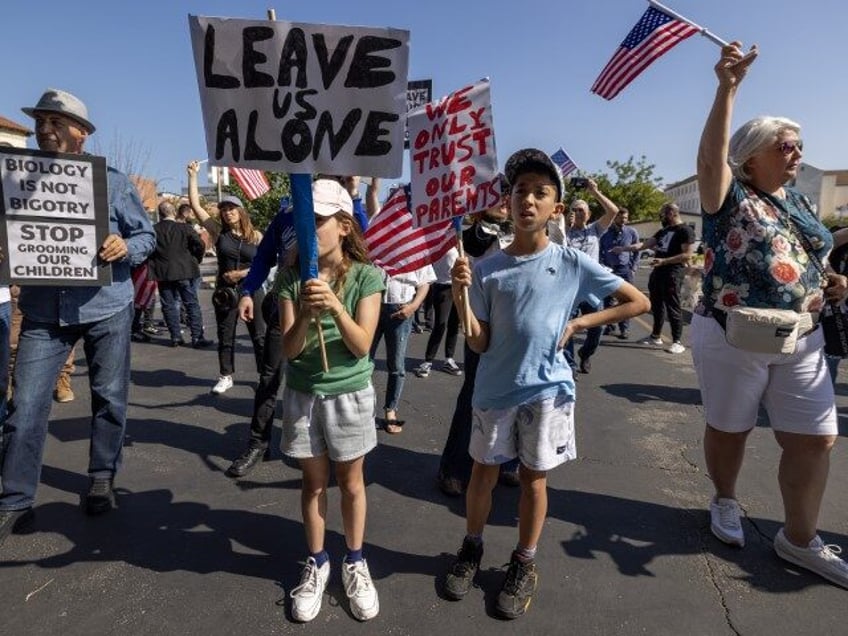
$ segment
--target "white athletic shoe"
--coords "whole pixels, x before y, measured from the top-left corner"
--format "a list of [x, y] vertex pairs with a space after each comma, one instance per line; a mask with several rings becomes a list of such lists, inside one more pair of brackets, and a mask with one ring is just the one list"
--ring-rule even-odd
[[228, 390], [233, 387], [233, 383], [232, 376], [220, 376], [211, 391], [213, 394], [218, 395], [222, 394]]
[[844, 588], [848, 588], [848, 563], [838, 556], [841, 552], [841, 547], [834, 545], [825, 545], [818, 535], [812, 540], [806, 548], [795, 546], [785, 536], [783, 527], [781, 528], [775, 537], [774, 544], [775, 551], [782, 559], [815, 573], [832, 582]]
[[685, 351], [685, 347], [679, 342], [673, 342], [671, 346], [666, 350], [668, 353], [675, 354], [683, 353]]
[[417, 377], [422, 378], [428, 377], [432, 368], [432, 363], [430, 362], [424, 361], [417, 367], [413, 371]]
[[662, 338], [658, 338], [648, 337], [639, 342], [640, 344], [653, 346], [662, 346], [663, 344]]
[[292, 616], [294, 620], [301, 622], [308, 622], [314, 619], [320, 611], [323, 596], [330, 574], [330, 567], [329, 560], [319, 567], [314, 558], [310, 556], [306, 561], [302, 573], [299, 585], [290, 591], [292, 602]]
[[718, 539], [728, 544], [744, 548], [745, 542], [744, 532], [741, 524], [740, 509], [736, 500], [729, 498], [714, 498], [710, 504], [711, 524], [711, 531]]
[[379, 612], [379, 602], [377, 592], [374, 587], [366, 561], [364, 559], [353, 563], [342, 562], [342, 581], [346, 594], [349, 599], [351, 612], [359, 621], [365, 621], [374, 618]]

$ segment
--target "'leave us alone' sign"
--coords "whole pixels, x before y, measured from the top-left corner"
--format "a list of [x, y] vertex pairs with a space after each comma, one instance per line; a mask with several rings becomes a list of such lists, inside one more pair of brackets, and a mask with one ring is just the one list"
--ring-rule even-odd
[[402, 30], [189, 16], [189, 22], [209, 156], [211, 164], [296, 173], [356, 174], [397, 178], [402, 171], [409, 46], [409, 32]]

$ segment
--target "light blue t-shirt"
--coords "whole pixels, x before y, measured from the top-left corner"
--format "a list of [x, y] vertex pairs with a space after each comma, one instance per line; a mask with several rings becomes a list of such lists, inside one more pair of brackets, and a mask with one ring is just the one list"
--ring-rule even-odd
[[482, 409], [510, 407], [563, 393], [574, 401], [575, 387], [570, 367], [557, 344], [576, 305], [584, 301], [595, 305], [621, 287], [622, 279], [607, 271], [597, 262], [578, 250], [550, 243], [543, 251], [529, 256], [510, 256], [501, 250], [476, 264], [469, 295], [471, 307], [477, 319], [489, 324], [490, 337], [487, 351], [481, 355], [472, 398], [472, 407]]
[[581, 229], [571, 228], [566, 231], [566, 243], [571, 247], [581, 251], [586, 254], [594, 261], [600, 262], [600, 239], [606, 230], [602, 228], [598, 220]]

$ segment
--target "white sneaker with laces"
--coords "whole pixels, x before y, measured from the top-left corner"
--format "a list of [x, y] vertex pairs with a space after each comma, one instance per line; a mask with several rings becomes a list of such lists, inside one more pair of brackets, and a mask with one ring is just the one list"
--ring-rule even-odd
[[353, 563], [342, 562], [342, 581], [346, 594], [350, 601], [350, 609], [355, 618], [361, 621], [365, 621], [374, 618], [379, 612], [379, 602], [377, 592], [374, 587], [366, 561], [364, 559]]
[[220, 376], [211, 391], [214, 394], [218, 395], [222, 394], [228, 390], [233, 387], [233, 383], [232, 376]]
[[443, 365], [442, 368], [443, 371], [451, 375], [458, 376], [462, 375], [462, 371], [458, 364], [452, 358], [448, 358]]
[[796, 546], [787, 539], [782, 527], [775, 536], [774, 545], [775, 551], [782, 559], [815, 573], [828, 580], [844, 588], [848, 588], [848, 564], [839, 555], [842, 551], [840, 546], [834, 545], [825, 545], [817, 534], [806, 548]]
[[417, 367], [414, 370], [415, 375], [420, 378], [424, 378], [429, 376], [432, 366], [432, 362], [423, 362]]
[[310, 556], [306, 561], [302, 573], [299, 585], [291, 590], [290, 595], [292, 602], [291, 610], [293, 619], [300, 622], [308, 622], [314, 619], [320, 611], [323, 595], [330, 573], [330, 567], [329, 560], [319, 567], [314, 558]]
[[668, 353], [675, 354], [683, 353], [685, 351], [685, 347], [679, 342], [673, 342], [671, 346], [666, 350]]
[[662, 346], [663, 344], [662, 338], [658, 338], [648, 337], [639, 342], [641, 344], [655, 346]]
[[744, 547], [745, 543], [744, 531], [741, 524], [740, 509], [737, 500], [729, 498], [714, 498], [710, 504], [711, 524], [711, 531], [718, 539], [730, 545]]

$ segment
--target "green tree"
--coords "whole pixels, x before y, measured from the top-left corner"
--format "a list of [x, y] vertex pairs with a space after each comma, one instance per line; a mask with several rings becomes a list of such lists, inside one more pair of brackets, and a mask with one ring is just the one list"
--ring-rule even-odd
[[245, 194], [231, 176], [230, 185], [224, 188], [224, 192], [237, 196], [242, 200], [254, 226], [263, 233], [279, 209], [280, 199], [290, 196], [290, 181], [287, 173], [266, 172], [265, 174], [269, 181], [271, 188], [266, 194], [252, 201], [248, 201]]
[[[599, 189], [615, 203], [629, 210], [631, 222], [655, 218], [659, 208], [669, 200], [661, 190], [662, 178], [655, 175], [655, 166], [647, 161], [643, 154], [637, 161], [632, 155], [627, 161], [606, 161], [608, 172], [597, 173], [588, 175], [598, 184]], [[575, 198], [587, 198], [586, 190], [577, 190], [567, 182], [566, 187], [566, 200], [570, 201]], [[594, 216], [601, 214], [601, 208], [597, 202], [589, 201]]]

